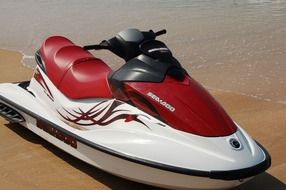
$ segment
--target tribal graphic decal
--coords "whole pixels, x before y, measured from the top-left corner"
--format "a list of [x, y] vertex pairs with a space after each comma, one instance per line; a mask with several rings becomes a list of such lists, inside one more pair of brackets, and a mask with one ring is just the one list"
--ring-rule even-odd
[[[141, 116], [148, 117], [144, 115], [134, 114], [127, 113], [131, 111], [120, 109], [115, 109], [119, 106], [123, 104], [122, 102], [114, 100], [113, 101], [107, 100], [96, 105], [87, 111], [83, 111], [80, 107], [78, 110], [73, 109], [72, 111], [68, 111], [67, 109], [63, 108], [63, 109], [66, 113], [64, 114], [57, 110], [60, 115], [66, 120], [69, 122], [82, 126], [91, 126], [93, 125], [106, 126], [118, 120], [123, 120], [127, 122], [135, 121], [140, 123], [147, 127], [149, 129], [150, 129], [145, 123], [138, 118], [138, 116]], [[106, 105], [103, 104], [108, 104]], [[122, 113], [119, 112], [124, 112]]]

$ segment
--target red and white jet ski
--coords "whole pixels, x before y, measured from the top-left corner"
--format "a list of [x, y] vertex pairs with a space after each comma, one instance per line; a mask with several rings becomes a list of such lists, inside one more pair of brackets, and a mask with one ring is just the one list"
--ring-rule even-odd
[[[206, 90], [193, 79], [173, 56], [171, 52], [165, 44], [154, 39], [159, 35], [166, 33], [165, 29], [156, 33], [152, 31], [140, 31], [136, 29], [127, 29], [119, 33], [114, 37], [99, 44], [82, 47], [77, 46], [64, 37], [54, 36], [47, 39], [35, 56], [37, 64], [32, 80], [18, 83], [6, 83], [0, 84], [0, 114], [11, 122], [18, 123], [68, 153], [91, 165], [118, 176], [139, 182], [161, 187], [180, 189], [224, 189], [233, 187], [241, 184], [269, 168], [271, 163], [269, 154], [229, 117], [223, 109]], [[126, 63], [116, 71], [112, 71], [103, 61], [95, 57], [87, 50], [107, 49], [124, 59]]]

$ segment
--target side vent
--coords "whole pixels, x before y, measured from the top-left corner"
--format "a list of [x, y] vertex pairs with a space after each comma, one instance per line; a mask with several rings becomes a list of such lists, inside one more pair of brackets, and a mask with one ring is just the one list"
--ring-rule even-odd
[[10, 107], [2, 103], [0, 103], [0, 115], [12, 123], [20, 123], [25, 121], [24, 117], [19, 113]]

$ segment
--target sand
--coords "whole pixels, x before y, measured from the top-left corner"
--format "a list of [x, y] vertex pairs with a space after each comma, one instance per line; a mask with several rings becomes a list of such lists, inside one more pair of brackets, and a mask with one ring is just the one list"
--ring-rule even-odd
[[[119, 178], [92, 167], [56, 148], [20, 125], [11, 125], [1, 117], [0, 122], [0, 190], [6, 190], [10, 189], [17, 190], [32, 190], [36, 189], [47, 190], [85, 190], [98, 189], [102, 190], [111, 189], [121, 190], [136, 189], [156, 189], [153, 187], [147, 186]], [[285, 149], [286, 143], [286, 129], [285, 125], [286, 121], [286, 105], [268, 101], [261, 100], [243, 95], [215, 90], [210, 91], [229, 113], [234, 120], [242, 126], [248, 133], [262, 144], [268, 150], [272, 157], [272, 166], [267, 172], [260, 175], [249, 182], [237, 188], [237, 190], [258, 189], [264, 190], [265, 189], [286, 190], [286, 153]], [[12, 51], [0, 50], [0, 67], [1, 71], [0, 82], [10, 82], [28, 80], [32, 74], [32, 70], [27, 69], [20, 64], [21, 54]]]

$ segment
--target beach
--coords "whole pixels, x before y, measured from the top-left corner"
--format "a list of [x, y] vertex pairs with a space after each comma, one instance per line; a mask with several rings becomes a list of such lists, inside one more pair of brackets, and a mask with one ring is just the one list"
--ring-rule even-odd
[[[152, 29], [155, 31], [166, 28], [167, 34], [160, 37], [168, 46], [174, 55], [186, 69], [188, 73], [208, 90], [236, 122], [269, 151], [272, 158], [272, 165], [265, 173], [261, 174], [252, 180], [234, 189], [237, 190], [250, 190], [254, 189], [269, 190], [286, 190], [286, 91], [286, 67], [285, 63], [286, 57], [286, 0], [280, 0], [216, 0], [197, 1], [173, 0], [116, 0], [104, 1], [94, 0], [49, 2], [32, 0], [20, 1], [12, 0], [8, 2], [0, 1], [0, 82], [14, 82], [30, 80], [35, 66], [34, 53], [41, 45], [45, 38], [52, 35], [60, 35], [65, 36], [80, 46], [97, 43], [112, 36], [123, 29], [135, 27], [144, 30]], [[45, 141], [22, 126], [9, 123], [0, 116], [0, 189], [29, 190], [41, 189], [46, 190], [88, 190], [92, 189], [107, 190], [156, 189], [156, 188], [122, 179], [97, 169], [73, 157]], [[99, 51], [92, 54], [102, 59], [113, 69], [119, 68], [124, 62], [107, 52]]]

